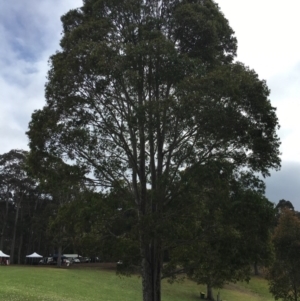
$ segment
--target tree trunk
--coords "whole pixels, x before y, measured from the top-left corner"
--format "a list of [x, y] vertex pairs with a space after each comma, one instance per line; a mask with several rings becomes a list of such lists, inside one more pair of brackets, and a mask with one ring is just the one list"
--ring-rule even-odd
[[207, 300], [211, 300], [213, 301], [215, 300], [213, 294], [212, 286], [209, 284], [207, 284]]
[[57, 264], [58, 267], [61, 267], [61, 263], [62, 251], [62, 246], [60, 245], [58, 249], [58, 253]]
[[18, 202], [17, 205], [15, 217], [14, 228], [13, 233], [13, 237], [11, 245], [10, 260], [11, 264], [15, 263], [14, 262], [14, 254], [15, 246], [16, 236], [18, 220], [20, 206], [20, 202]]
[[[23, 211], [21, 207], [21, 218], [20, 216], [21, 222], [21, 229], [19, 239], [18, 254], [17, 263], [20, 264], [21, 262], [21, 256], [23, 244], [23, 239], [24, 231], [23, 233], [24, 225], [24, 209]], [[26, 262], [26, 259], [25, 260]]]
[[4, 219], [2, 228], [1, 233], [0, 246], [0, 250], [3, 250], [4, 241], [4, 237], [6, 226], [6, 217], [5, 215], [5, 219]]
[[41, 246], [42, 234], [40, 231], [38, 238], [38, 243], [37, 241], [38, 245], [37, 248], [39, 255], [41, 252]]
[[258, 276], [259, 274], [259, 272], [257, 262], [255, 262], [254, 265], [254, 275]]
[[21, 264], [21, 252], [23, 244], [23, 233], [21, 233], [20, 240], [18, 248], [18, 264]]
[[2, 229], [1, 234], [0, 246], [0, 250], [3, 250], [4, 241], [6, 228], [7, 224], [7, 222], [9, 211], [8, 200], [8, 196], [5, 202], [6, 203], [5, 206], [5, 213], [3, 219]]
[[[33, 233], [32, 235], [32, 230], [30, 230], [29, 238], [27, 242], [26, 254], [30, 254], [28, 253], [32, 250], [34, 250], [36, 249], [32, 247], [32, 239]], [[36, 252], [40, 253], [39, 252], [38, 249]]]
[[153, 239], [150, 245], [145, 244], [142, 248], [142, 281], [143, 297], [143, 301], [161, 301], [161, 276], [162, 260], [161, 247], [159, 243], [154, 239]]

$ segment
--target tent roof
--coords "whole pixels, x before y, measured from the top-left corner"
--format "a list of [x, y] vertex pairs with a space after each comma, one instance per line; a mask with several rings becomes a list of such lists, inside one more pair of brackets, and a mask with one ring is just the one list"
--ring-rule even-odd
[[28, 258], [42, 258], [44, 257], [40, 255], [35, 252], [30, 255], [25, 256]]
[[10, 257], [10, 256], [4, 253], [0, 250], [0, 257]]
[[[53, 254], [52, 258], [53, 256], [53, 259], [57, 259], [59, 255], [57, 254]], [[61, 259], [66, 259], [67, 257], [65, 255], [61, 254]]]
[[68, 258], [74, 258], [83, 257], [81, 255], [77, 254], [64, 254], [62, 255]]

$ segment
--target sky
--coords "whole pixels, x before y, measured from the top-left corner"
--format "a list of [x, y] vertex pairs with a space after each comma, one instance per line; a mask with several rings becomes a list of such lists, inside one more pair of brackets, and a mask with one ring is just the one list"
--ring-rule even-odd
[[[300, 134], [300, 42], [299, 38], [300, 20], [299, 16], [300, 6], [300, 0], [275, 1], [271, 0], [216, 0], [219, 6], [235, 32], [238, 42], [237, 60], [242, 62], [257, 72], [260, 78], [266, 80], [271, 92], [270, 99], [273, 106], [277, 108], [277, 114], [281, 127], [278, 133], [281, 139], [282, 166], [280, 171], [271, 171], [271, 176], [265, 180], [267, 186], [266, 195], [270, 201], [276, 203], [281, 199], [290, 200], [298, 211], [300, 208], [300, 146], [298, 142]], [[34, 110], [43, 108], [45, 102], [44, 93], [49, 57], [58, 50], [62, 29], [60, 17], [71, 9], [82, 6], [82, 0], [16, 0], [12, 1], [0, 0], [0, 155], [13, 149], [28, 149], [28, 140], [25, 133]]]

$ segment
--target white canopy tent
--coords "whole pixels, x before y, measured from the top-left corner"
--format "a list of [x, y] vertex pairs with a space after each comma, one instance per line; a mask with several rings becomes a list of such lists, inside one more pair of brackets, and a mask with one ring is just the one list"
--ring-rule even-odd
[[10, 256], [4, 253], [0, 250], [0, 257], [10, 257]]
[[44, 257], [40, 255], [35, 252], [29, 255], [26, 255], [27, 263], [30, 264], [30, 263], [33, 264], [38, 264], [39, 262], [39, 260], [37, 260], [42, 258]]
[[31, 254], [26, 256], [28, 258], [42, 258], [44, 257], [40, 255], [35, 252]]
[[0, 250], [0, 264], [3, 265], [7, 265], [9, 264], [9, 260], [7, 258], [11, 257], [10, 256], [4, 253]]

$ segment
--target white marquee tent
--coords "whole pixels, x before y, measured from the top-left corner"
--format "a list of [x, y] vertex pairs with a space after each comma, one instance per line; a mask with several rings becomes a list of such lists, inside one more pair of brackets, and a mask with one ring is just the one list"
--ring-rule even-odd
[[1, 264], [9, 265], [7, 264], [9, 264], [9, 260], [7, 258], [11, 257], [10, 256], [4, 253], [0, 250], [0, 260]]
[[4, 253], [0, 250], [0, 257], [10, 257], [10, 256]]
[[35, 252], [31, 254], [26, 256], [28, 258], [42, 258], [44, 257], [40, 255]]
[[26, 255], [26, 259], [28, 260], [26, 260], [29, 265], [29, 263], [34, 264], [38, 264], [38, 259], [42, 258], [44, 257], [40, 255], [35, 252], [29, 255]]

